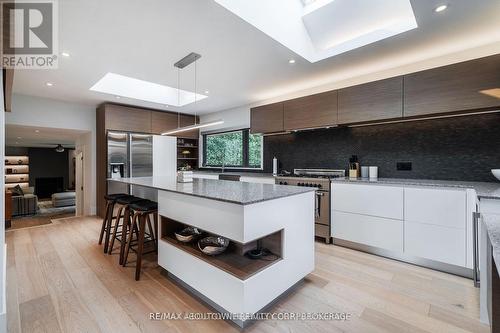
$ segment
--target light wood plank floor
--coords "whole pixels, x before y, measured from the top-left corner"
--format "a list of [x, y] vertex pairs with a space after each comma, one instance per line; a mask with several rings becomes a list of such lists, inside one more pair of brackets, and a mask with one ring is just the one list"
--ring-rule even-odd
[[[53, 224], [27, 229], [14, 230], [6, 233], [8, 250], [7, 273], [7, 319], [9, 332], [215, 332], [239, 332], [237, 328], [224, 321], [187, 321], [173, 320], [149, 321], [149, 312], [211, 312], [208, 308], [163, 276], [152, 258], [146, 262], [141, 281], [134, 281], [134, 267], [123, 268], [117, 264], [117, 255], [110, 256], [102, 254], [102, 247], [97, 245], [100, 220], [93, 217], [62, 219]], [[261, 321], [247, 328], [249, 332], [488, 332], [488, 328], [479, 323], [479, 300], [478, 291], [469, 280], [335, 246], [316, 243], [316, 269], [288, 296], [280, 301], [271, 311], [278, 312], [347, 312], [353, 315], [348, 321]]]

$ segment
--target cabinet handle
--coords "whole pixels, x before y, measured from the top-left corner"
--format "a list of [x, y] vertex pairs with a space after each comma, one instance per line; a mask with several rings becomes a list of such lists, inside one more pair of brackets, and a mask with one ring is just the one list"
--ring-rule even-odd
[[478, 233], [479, 221], [481, 216], [479, 212], [473, 212], [473, 277], [474, 285], [476, 288], [480, 286], [479, 261], [479, 231]]

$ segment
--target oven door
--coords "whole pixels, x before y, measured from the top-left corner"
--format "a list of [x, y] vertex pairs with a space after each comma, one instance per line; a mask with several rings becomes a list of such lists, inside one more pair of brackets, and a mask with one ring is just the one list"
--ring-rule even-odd
[[315, 223], [324, 225], [329, 226], [330, 204], [330, 195], [328, 191], [321, 190], [317, 190], [315, 197]]

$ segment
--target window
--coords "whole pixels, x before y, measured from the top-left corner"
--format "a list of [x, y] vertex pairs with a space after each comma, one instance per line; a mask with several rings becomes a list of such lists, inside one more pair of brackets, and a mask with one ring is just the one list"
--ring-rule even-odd
[[240, 130], [220, 133], [208, 134], [203, 135], [203, 167], [219, 167], [240, 168], [255, 168], [262, 169], [262, 163], [263, 139], [261, 135], [254, 134], [250, 134], [248, 129]]

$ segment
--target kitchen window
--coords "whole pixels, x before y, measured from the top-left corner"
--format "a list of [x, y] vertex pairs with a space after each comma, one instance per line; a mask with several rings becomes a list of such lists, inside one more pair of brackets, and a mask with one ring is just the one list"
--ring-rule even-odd
[[209, 167], [220, 168], [223, 166], [226, 168], [245, 168], [262, 169], [263, 149], [263, 139], [262, 135], [254, 134], [249, 133], [249, 129], [230, 131], [226, 132], [206, 134], [203, 135], [203, 167]]

